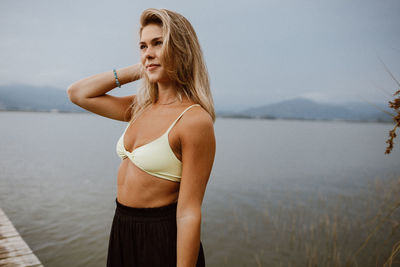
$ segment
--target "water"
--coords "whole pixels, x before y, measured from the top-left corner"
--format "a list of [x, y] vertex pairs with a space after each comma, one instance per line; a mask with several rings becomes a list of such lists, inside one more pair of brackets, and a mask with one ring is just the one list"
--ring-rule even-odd
[[[217, 118], [215, 125], [217, 148], [215, 160], [203, 204], [202, 241], [204, 247], [207, 266], [304, 266], [313, 259], [313, 248], [327, 241], [326, 255], [331, 249], [331, 226], [337, 224], [338, 247], [343, 249], [347, 246], [357, 247], [367, 234], [357, 223], [365, 221], [377, 211], [390, 182], [400, 178], [400, 148], [396, 142], [392, 154], [384, 155], [386, 137], [393, 124], [273, 120], [256, 120]], [[104, 266], [110, 228], [115, 205], [117, 172], [120, 161], [114, 149], [126, 123], [89, 114], [31, 113], [27, 112], [0, 112], [0, 205], [29, 245], [45, 266]], [[320, 238], [312, 239], [312, 231], [318, 231]], [[377, 186], [377, 181], [383, 183], [382, 187]], [[320, 219], [324, 224], [315, 224]], [[349, 243], [349, 233], [353, 234]]]

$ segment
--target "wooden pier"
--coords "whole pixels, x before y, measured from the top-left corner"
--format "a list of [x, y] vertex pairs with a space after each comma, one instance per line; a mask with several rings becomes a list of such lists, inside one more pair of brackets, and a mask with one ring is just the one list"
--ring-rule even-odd
[[12, 267], [23, 266], [36, 267], [43, 266], [39, 260], [22, 238], [17, 231], [11, 222], [0, 207], [0, 266], [5, 266]]

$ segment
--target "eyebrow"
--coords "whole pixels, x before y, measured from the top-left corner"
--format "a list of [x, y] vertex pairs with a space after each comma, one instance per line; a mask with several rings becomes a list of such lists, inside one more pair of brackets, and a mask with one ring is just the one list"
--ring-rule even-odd
[[[160, 37], [156, 37], [151, 40], [151, 42], [152, 42], [158, 39], [162, 38], [162, 36], [158, 36]], [[139, 44], [145, 44], [145, 42], [141, 42], [143, 41], [139, 42]]]

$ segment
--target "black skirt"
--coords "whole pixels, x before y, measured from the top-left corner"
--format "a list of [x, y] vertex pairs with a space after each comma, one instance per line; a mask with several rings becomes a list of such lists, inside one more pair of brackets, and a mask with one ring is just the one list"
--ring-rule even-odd
[[[177, 259], [177, 231], [176, 214], [177, 202], [166, 206], [151, 208], [139, 208], [124, 206], [116, 200], [116, 210], [112, 224], [109, 242], [107, 261], [107, 267], [176, 267]], [[202, 243], [200, 241], [200, 247], [196, 267], [201, 267], [205, 266], [205, 261]]]

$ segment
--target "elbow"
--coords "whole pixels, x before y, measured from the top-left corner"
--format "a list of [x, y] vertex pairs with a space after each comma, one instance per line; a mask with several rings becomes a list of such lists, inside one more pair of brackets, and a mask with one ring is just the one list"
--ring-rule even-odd
[[69, 99], [72, 103], [77, 104], [79, 99], [78, 94], [78, 90], [74, 84], [70, 85], [67, 89], [67, 94]]
[[183, 210], [179, 209], [177, 210], [177, 214], [176, 216], [177, 220], [200, 220], [201, 222], [201, 208], [190, 208]]

